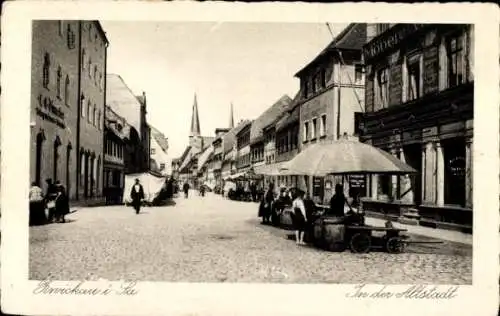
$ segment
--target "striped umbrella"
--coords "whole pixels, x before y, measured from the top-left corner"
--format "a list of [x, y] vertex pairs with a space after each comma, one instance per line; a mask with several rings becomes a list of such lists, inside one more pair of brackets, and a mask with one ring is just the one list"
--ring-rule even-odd
[[301, 175], [322, 176], [333, 174], [354, 174], [358, 173], [363, 174], [403, 174], [418, 173], [415, 169], [388, 153], [370, 145], [352, 140], [340, 140], [327, 143], [318, 143], [308, 147], [283, 166], [281, 170], [289, 174]]

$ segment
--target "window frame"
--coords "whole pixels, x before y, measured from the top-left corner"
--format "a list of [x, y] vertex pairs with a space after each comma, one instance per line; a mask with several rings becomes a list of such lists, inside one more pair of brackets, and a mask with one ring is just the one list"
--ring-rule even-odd
[[317, 121], [318, 123], [317, 117], [312, 117], [310, 121], [311, 121], [311, 141], [316, 140], [317, 138], [317, 128], [318, 126]]
[[[423, 96], [423, 54], [420, 52], [415, 52], [406, 56], [405, 62], [406, 72], [405, 83], [406, 87], [402, 87], [405, 89], [406, 98], [405, 102], [410, 101], [417, 100]], [[412, 85], [413, 87], [412, 80], [412, 70], [418, 67], [418, 72], [416, 84], [416, 92], [412, 93]]]
[[309, 122], [307, 119], [303, 124], [303, 142], [308, 142], [309, 140]]
[[326, 129], [327, 119], [327, 115], [328, 114], [324, 113], [320, 115], [320, 138], [322, 138], [326, 137]]
[[[446, 84], [448, 88], [455, 87], [465, 83], [466, 82], [467, 72], [466, 66], [467, 60], [466, 52], [465, 33], [464, 31], [460, 31], [449, 34], [445, 38], [446, 66]], [[452, 84], [452, 76], [453, 64], [455, 64], [456, 70], [455, 79], [455, 83]], [[451, 46], [451, 43], [454, 39], [455, 43], [455, 47], [454, 50]], [[459, 60], [461, 64], [460, 72], [458, 66]], [[458, 75], [462, 76], [460, 81]], [[453, 61], [453, 55], [456, 58]]]

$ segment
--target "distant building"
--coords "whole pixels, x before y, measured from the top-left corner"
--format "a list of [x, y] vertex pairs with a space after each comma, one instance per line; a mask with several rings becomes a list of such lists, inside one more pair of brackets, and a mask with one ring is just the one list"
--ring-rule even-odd
[[222, 180], [225, 181], [232, 175], [236, 174], [237, 170], [237, 138], [236, 136], [243, 127], [247, 126], [251, 122], [248, 120], [242, 120], [233, 128], [224, 135], [222, 142], [222, 150], [223, 154], [221, 172]]
[[435, 226], [445, 223], [449, 226], [472, 229], [472, 181], [474, 85], [474, 29], [473, 25], [419, 24], [368, 24], [368, 33], [371, 40], [363, 49], [366, 66], [366, 113], [360, 129], [362, 130], [361, 140], [388, 152], [410, 165], [419, 172], [417, 176], [373, 176], [370, 180], [369, 200], [363, 203], [368, 211], [378, 212], [382, 211], [398, 215], [406, 209], [417, 208], [421, 218], [420, 223]]
[[46, 189], [45, 180], [49, 178], [55, 181], [60, 181], [66, 188], [70, 199], [93, 200], [102, 200], [102, 178], [104, 139], [104, 109], [106, 94], [105, 84], [106, 70], [106, 55], [108, 41], [99, 21], [72, 21], [33, 21], [32, 54], [31, 106], [31, 179]]
[[125, 166], [124, 159], [125, 149], [127, 145], [131, 127], [124, 118], [115, 113], [110, 107], [106, 107], [105, 128], [104, 140], [105, 139], [103, 178], [103, 190], [106, 200], [106, 204], [117, 204], [121, 203], [124, 186]]
[[189, 144], [184, 151], [179, 162], [179, 178], [181, 182], [189, 182], [192, 188], [198, 186], [197, 173], [198, 175], [198, 159], [202, 151], [211, 145], [215, 137], [201, 136], [201, 130], [198, 111], [198, 106], [196, 94], [195, 94], [194, 98], [189, 139]]
[[151, 170], [163, 176], [172, 176], [172, 163], [170, 155], [168, 153], [169, 143], [168, 145], [168, 140], [165, 135], [155, 128], [150, 126], [151, 135], [150, 146], [150, 158]]
[[145, 93], [139, 97], [135, 96], [125, 82], [119, 75], [113, 74], [107, 75], [107, 83], [106, 87], [107, 93], [107, 105], [116, 113], [125, 119], [130, 126], [127, 144], [125, 150], [124, 155], [125, 173], [129, 174], [147, 172], [150, 168], [150, 129], [146, 120], [146, 98]]
[[[293, 100], [288, 95], [284, 95], [267, 109], [258, 117], [254, 121], [251, 128], [250, 135], [251, 159], [254, 170], [257, 174], [265, 173], [271, 171], [271, 165], [274, 164], [274, 158], [273, 156], [275, 152], [274, 144], [269, 147], [270, 140], [270, 136], [265, 128], [276, 121], [288, 108]], [[270, 182], [275, 182], [274, 177], [266, 176], [261, 179], [265, 180], [259, 183], [262, 188]]]
[[[297, 104], [300, 108], [300, 137], [301, 151], [312, 144], [338, 139], [345, 134], [352, 137], [357, 135], [355, 120], [364, 112], [364, 69], [361, 50], [366, 41], [366, 24], [352, 23], [336, 36], [330, 44], [315, 58], [296, 74], [300, 81], [301, 87]], [[327, 203], [330, 199], [334, 192], [334, 184], [343, 180], [330, 176], [328, 177], [307, 177], [307, 191], [311, 193], [313, 198], [318, 202]], [[345, 187], [347, 193], [349, 186]]]
[[252, 162], [251, 158], [250, 143], [251, 128], [254, 121], [249, 121], [242, 126], [236, 135], [236, 165], [237, 173], [242, 174], [250, 170]]

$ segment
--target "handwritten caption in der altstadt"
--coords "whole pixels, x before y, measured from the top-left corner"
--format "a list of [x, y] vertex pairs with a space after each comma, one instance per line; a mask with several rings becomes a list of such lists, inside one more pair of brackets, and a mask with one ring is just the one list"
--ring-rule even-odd
[[124, 296], [133, 296], [138, 294], [138, 290], [136, 288], [136, 281], [131, 281], [119, 282], [114, 284], [110, 283], [102, 283], [98, 285], [90, 285], [90, 282], [86, 281], [79, 281], [75, 284], [65, 284], [67, 285], [55, 284], [51, 279], [46, 279], [39, 282], [33, 291], [33, 294], [42, 295], [65, 295], [88, 296], [109, 296], [113, 295]]
[[437, 300], [450, 299], [456, 298], [459, 286], [447, 286], [443, 287], [423, 285], [415, 285], [409, 286], [403, 290], [391, 290], [389, 286], [385, 285], [378, 286], [374, 288], [370, 286], [370, 290], [365, 284], [354, 285], [354, 289], [346, 294], [346, 298], [359, 298], [388, 299], [394, 298], [401, 299], [433, 299]]

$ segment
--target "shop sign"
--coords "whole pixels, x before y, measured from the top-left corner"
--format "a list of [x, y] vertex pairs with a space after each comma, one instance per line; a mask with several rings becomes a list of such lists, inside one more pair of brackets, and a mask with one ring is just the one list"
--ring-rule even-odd
[[418, 30], [424, 27], [427, 24], [401, 24], [393, 28], [388, 31], [380, 37], [369, 43], [364, 47], [363, 52], [365, 59], [369, 60], [380, 54], [384, 52], [392, 49], [396, 47], [407, 37]]
[[38, 100], [38, 104], [36, 109], [36, 113], [42, 120], [50, 122], [64, 129], [66, 127], [64, 119], [65, 119], [65, 115], [61, 107], [55, 106], [52, 99], [46, 97], [44, 98], [39, 94]]
[[364, 188], [365, 186], [365, 176], [363, 175], [350, 175], [349, 178], [349, 183], [351, 188]]
[[448, 168], [451, 174], [452, 175], [456, 177], [464, 177], [465, 175], [465, 168], [466, 164], [465, 159], [464, 157], [457, 157], [450, 159], [448, 162]]

